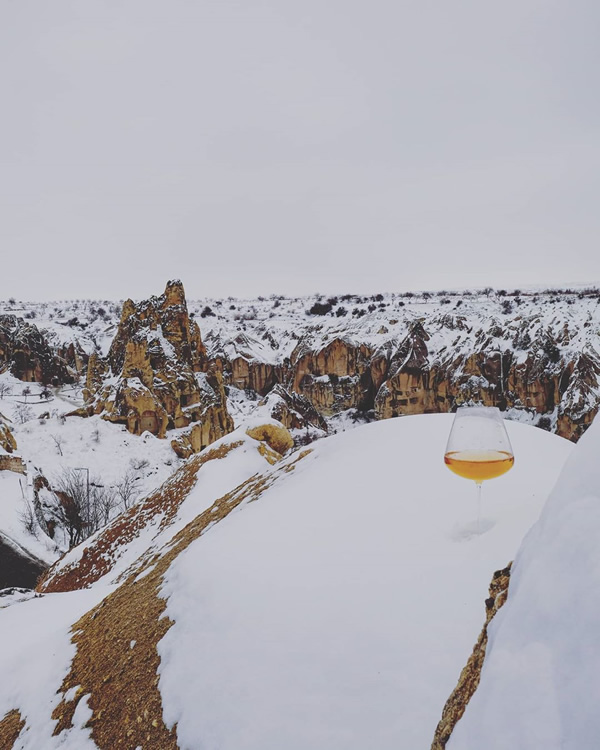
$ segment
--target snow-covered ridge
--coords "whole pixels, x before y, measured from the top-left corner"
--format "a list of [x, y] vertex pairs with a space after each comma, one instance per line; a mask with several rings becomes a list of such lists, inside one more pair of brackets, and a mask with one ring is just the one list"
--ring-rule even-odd
[[[200, 467], [197, 480], [160, 538], [160, 515], [128, 544], [112, 573], [95, 580], [87, 590], [48, 594], [0, 610], [0, 668], [11, 669], [12, 681], [0, 681], [0, 717], [17, 709], [25, 724], [17, 745], [25, 750], [92, 747], [97, 732], [115, 745], [126, 729], [125, 747], [135, 750], [148, 735], [165, 739], [160, 748], [261, 749], [267, 747], [344, 749], [426, 747], [480, 621], [489, 572], [505, 563], [537, 514], [572, 444], [555, 436], [517, 424], [507, 425], [517, 458], [513, 471], [486, 486], [481, 537], [475, 531], [474, 487], [447, 471], [442, 459], [452, 416], [433, 415], [386, 421], [321, 440], [268, 466], [250, 440]], [[222, 444], [239, 442], [233, 433]]]

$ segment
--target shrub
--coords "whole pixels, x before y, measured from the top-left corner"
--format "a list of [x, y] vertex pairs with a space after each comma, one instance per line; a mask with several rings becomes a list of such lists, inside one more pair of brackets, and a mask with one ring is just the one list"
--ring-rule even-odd
[[307, 314], [312, 315], [324, 315], [329, 313], [332, 309], [333, 305], [329, 301], [326, 303], [315, 302], [311, 308], [307, 312]]

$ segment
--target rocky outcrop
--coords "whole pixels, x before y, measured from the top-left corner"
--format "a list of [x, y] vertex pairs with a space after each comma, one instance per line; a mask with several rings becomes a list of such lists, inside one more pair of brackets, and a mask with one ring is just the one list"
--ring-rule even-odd
[[26, 473], [26, 467], [24, 462], [20, 456], [15, 453], [17, 447], [17, 443], [4, 417], [0, 413], [0, 471], [11, 471], [22, 474]]
[[123, 424], [135, 435], [148, 431], [164, 439], [168, 430], [193, 426], [188, 434], [177, 439], [181, 454], [199, 450], [233, 429], [233, 422], [226, 409], [226, 399], [221, 375], [214, 366], [209, 366], [198, 326], [189, 316], [182, 283], [176, 280], [167, 284], [164, 294], [136, 304], [129, 299], [123, 306], [120, 324], [105, 361], [93, 354], [90, 359], [86, 381], [86, 405], [81, 414], [98, 414], [108, 421]]
[[337, 337], [324, 346], [315, 350], [302, 341], [291, 355], [289, 382], [291, 390], [301, 394], [324, 416], [331, 416], [347, 409], [354, 408], [365, 410], [371, 407], [373, 398], [373, 388], [369, 365], [372, 352], [365, 344], [358, 344], [341, 337]]
[[233, 329], [223, 306], [207, 337], [210, 361], [223, 373], [225, 384], [267, 396], [282, 386], [287, 393], [304, 397], [325, 421], [347, 410], [354, 410], [368, 419], [453, 411], [462, 404], [469, 402], [498, 407], [512, 417], [538, 425], [575, 441], [590, 424], [600, 403], [598, 312], [587, 300], [579, 311], [574, 299], [542, 294], [530, 301], [496, 299], [474, 300], [466, 293], [463, 299], [456, 299], [451, 313], [444, 307], [423, 299], [408, 309], [404, 302], [387, 301], [390, 307], [398, 305], [400, 319], [369, 305], [370, 315], [350, 320], [345, 314], [335, 319], [297, 318], [284, 325], [273, 310], [260, 320], [251, 314], [233, 314], [237, 323]]
[[35, 325], [13, 315], [0, 315], [0, 371], [8, 368], [14, 377], [26, 382], [37, 382], [57, 385], [74, 382], [76, 374], [60, 356], [52, 350], [45, 338]]
[[301, 394], [290, 392], [281, 385], [276, 385], [265, 399], [261, 402], [260, 406], [266, 406], [271, 417], [280, 422], [288, 429], [301, 429], [309, 427], [314, 427], [323, 431], [328, 432], [327, 422], [307, 398]]
[[25, 722], [22, 718], [19, 710], [10, 710], [0, 721], [0, 750], [13, 750], [19, 735], [25, 726]]
[[236, 387], [243, 389], [251, 389], [260, 395], [266, 395], [280, 379], [280, 368], [276, 368], [273, 364], [260, 362], [252, 359], [248, 359], [243, 356], [238, 356], [231, 360], [229, 382]]
[[390, 359], [385, 380], [386, 352], [377, 352], [372, 361], [372, 378], [375, 383], [382, 381], [374, 401], [375, 414], [378, 419], [414, 414], [448, 412], [468, 401], [502, 409], [518, 409], [538, 416], [557, 414], [555, 432], [564, 437], [576, 440], [590, 424], [597, 411], [597, 395], [600, 389], [600, 358], [595, 351], [582, 352], [573, 360], [562, 356], [558, 344], [548, 334], [531, 344], [526, 356], [519, 359], [512, 350], [500, 348], [489, 332], [475, 332], [471, 352], [463, 346], [462, 351], [447, 350], [432, 357], [427, 348], [429, 337], [422, 324], [416, 323]]
[[200, 396], [200, 401], [196, 403], [191, 413], [194, 418], [193, 424], [186, 429], [178, 433], [177, 437], [172, 440], [171, 444], [176, 454], [185, 459], [191, 454], [199, 452], [226, 434], [232, 431], [234, 427], [233, 421], [227, 410], [225, 394], [221, 372], [211, 368], [207, 374], [198, 374], [197, 379], [201, 383]]
[[206, 369], [206, 352], [202, 343], [199, 326], [189, 317], [183, 284], [179, 281], [169, 281], [163, 294], [138, 303], [128, 300], [123, 305], [119, 327], [110, 348], [107, 359], [114, 374], [137, 366], [127, 348], [132, 344], [144, 344], [150, 367], [156, 371], [163, 366], [165, 357], [186, 365], [193, 371], [198, 372]]
[[246, 434], [258, 441], [265, 444], [281, 458], [286, 453], [294, 447], [294, 442], [288, 430], [280, 424], [274, 423], [266, 423], [249, 427], [246, 431]]
[[89, 359], [88, 354], [84, 351], [79, 342], [69, 342], [71, 343], [58, 345], [54, 353], [69, 366], [74, 373], [81, 374], [85, 372]]
[[489, 589], [489, 598], [485, 600], [486, 612], [485, 623], [466, 665], [462, 671], [457, 685], [444, 707], [441, 719], [436, 729], [431, 750], [444, 750], [455, 726], [463, 715], [468, 703], [478, 687], [487, 646], [489, 623], [507, 600], [512, 562], [505, 568], [494, 573]]
[[[266, 395], [277, 384], [283, 382], [285, 375], [285, 368], [283, 364], [274, 364], [268, 360], [268, 350], [260, 340], [249, 337], [242, 331], [238, 331], [234, 337], [225, 346], [219, 338], [211, 341], [211, 352], [210, 359], [216, 368], [222, 373], [225, 384], [244, 390], [250, 389], [259, 395]], [[276, 349], [278, 345], [274, 338], [269, 334], [263, 333], [267, 340], [269, 345]]]
[[0, 415], [0, 454], [3, 451], [10, 454], [17, 449], [17, 443], [5, 419], [1, 413]]

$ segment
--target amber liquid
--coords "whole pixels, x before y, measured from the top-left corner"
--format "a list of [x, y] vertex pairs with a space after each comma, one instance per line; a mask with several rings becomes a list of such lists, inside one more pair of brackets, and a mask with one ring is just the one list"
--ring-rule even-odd
[[503, 451], [491, 450], [485, 451], [467, 450], [465, 451], [451, 451], [445, 454], [444, 460], [449, 469], [459, 476], [479, 482], [501, 476], [511, 469], [514, 463], [514, 456], [510, 453]]

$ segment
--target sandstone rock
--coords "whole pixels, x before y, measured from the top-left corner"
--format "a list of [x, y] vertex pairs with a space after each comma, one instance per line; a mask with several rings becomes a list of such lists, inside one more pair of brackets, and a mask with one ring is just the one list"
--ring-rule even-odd
[[327, 423], [308, 399], [300, 394], [287, 391], [282, 385], [276, 385], [260, 405], [267, 406], [271, 417], [280, 422], [288, 429], [300, 429], [311, 426], [327, 432], [328, 428]]
[[60, 345], [55, 349], [55, 353], [60, 359], [64, 361], [73, 372], [79, 375], [85, 372], [89, 358], [88, 354], [84, 351], [79, 342], [72, 342], [65, 345]]
[[[380, 419], [409, 414], [419, 414], [428, 413], [445, 409], [438, 406], [439, 399], [444, 398], [431, 387], [431, 374], [429, 367], [427, 343], [429, 337], [421, 323], [416, 322], [391, 358], [387, 370], [387, 379], [379, 388], [375, 401], [375, 415]], [[381, 375], [385, 367], [385, 359], [380, 352], [375, 364], [377, 381], [381, 380]]]
[[249, 436], [258, 441], [266, 443], [271, 449], [281, 456], [293, 448], [294, 442], [292, 437], [289, 432], [283, 425], [279, 425], [272, 423], [250, 427], [245, 431]]
[[266, 395], [277, 383], [281, 383], [284, 378], [284, 366], [280, 364], [274, 364], [268, 360], [270, 351], [279, 347], [277, 343], [270, 334], [266, 334], [269, 346], [265, 347], [264, 342], [241, 331], [225, 344], [217, 337], [210, 337], [211, 353], [210, 360], [223, 375], [225, 384], [244, 390], [250, 389], [261, 395]]
[[139, 343], [146, 342], [153, 369], [158, 369], [165, 357], [170, 357], [180, 363], [188, 365], [194, 372], [206, 370], [206, 352], [201, 340], [200, 331], [197, 324], [189, 317], [183, 286], [180, 281], [171, 281], [167, 283], [164, 294], [136, 304], [131, 300], [127, 300], [123, 306], [120, 323], [108, 354], [108, 360], [113, 372], [120, 372], [125, 364], [127, 345], [133, 342]]
[[444, 750], [456, 724], [463, 715], [468, 703], [478, 687], [486, 651], [488, 636], [487, 630], [490, 622], [507, 600], [512, 562], [507, 567], [494, 573], [489, 590], [490, 597], [486, 601], [486, 618], [485, 623], [466, 665], [462, 671], [457, 685], [444, 707], [441, 719], [436, 729], [431, 750]]
[[17, 443], [9, 427], [5, 418], [0, 413], [0, 453], [3, 451], [10, 454], [17, 449]]
[[289, 383], [290, 389], [306, 397], [323, 416], [331, 416], [350, 408], [369, 409], [372, 402], [373, 390], [369, 365], [372, 352], [366, 345], [354, 343], [338, 337], [316, 351], [312, 350], [306, 342], [301, 342], [291, 355]]
[[[517, 357], [513, 350], [502, 347], [503, 330], [492, 320], [489, 329], [472, 332], [468, 330], [470, 349], [455, 350], [451, 347], [432, 356], [427, 349], [428, 334], [420, 322], [416, 323], [394, 352], [393, 342], [377, 351], [371, 361], [371, 379], [377, 391], [374, 405], [376, 418], [383, 419], [403, 415], [454, 411], [461, 404], [471, 402], [505, 409], [516, 408], [540, 415], [550, 414], [558, 407], [557, 434], [576, 440], [591, 422], [597, 410], [596, 395], [599, 386], [600, 358], [594, 350], [583, 352], [574, 360], [564, 360], [558, 342], [548, 331], [536, 340], [527, 342], [528, 352], [526, 357]], [[467, 325], [459, 318], [443, 319], [453, 331]], [[558, 338], [564, 342], [566, 334], [564, 328]], [[522, 337], [527, 333], [526, 329], [519, 329], [518, 335]]]
[[76, 374], [59, 355], [53, 352], [45, 338], [35, 325], [13, 315], [0, 315], [0, 370], [7, 366], [15, 377], [23, 381], [57, 385], [74, 382]]
[[169, 429], [183, 428], [198, 423], [194, 428], [174, 441], [181, 456], [199, 450], [233, 429], [233, 422], [226, 408], [226, 398], [221, 374], [208, 364], [198, 325], [189, 318], [183, 287], [180, 281], [167, 283], [164, 294], [136, 304], [129, 300], [123, 306], [120, 324], [105, 362], [95, 355], [90, 358], [85, 388], [86, 406], [79, 414], [99, 414], [106, 420], [125, 425], [130, 432], [137, 434], [148, 431], [163, 439]]

